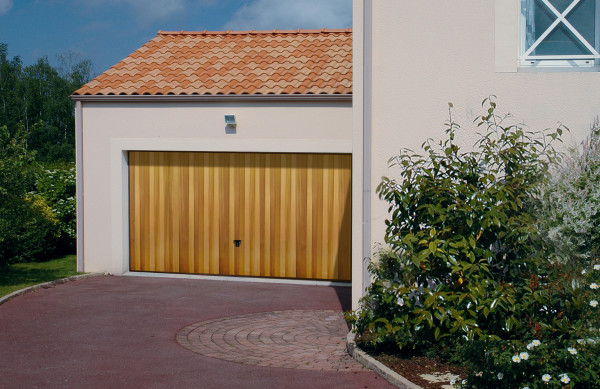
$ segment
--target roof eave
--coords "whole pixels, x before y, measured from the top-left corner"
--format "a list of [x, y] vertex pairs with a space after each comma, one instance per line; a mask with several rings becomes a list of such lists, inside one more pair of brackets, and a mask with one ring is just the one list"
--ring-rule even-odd
[[233, 101], [237, 102], [248, 101], [256, 102], [271, 101], [352, 101], [352, 94], [270, 94], [266, 95], [254, 94], [246, 94], [244, 95], [70, 95], [71, 99], [75, 101], [90, 102], [193, 102], [197, 101], [202, 102], [228, 102]]

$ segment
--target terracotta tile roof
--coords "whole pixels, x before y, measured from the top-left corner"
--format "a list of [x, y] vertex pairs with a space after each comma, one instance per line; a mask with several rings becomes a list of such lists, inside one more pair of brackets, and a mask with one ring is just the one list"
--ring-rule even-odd
[[211, 32], [159, 32], [157, 36], [117, 64], [75, 92], [74, 95], [160, 95], [173, 94], [177, 95], [304, 94], [352, 94], [352, 33], [350, 29], [340, 30], [324, 30]]

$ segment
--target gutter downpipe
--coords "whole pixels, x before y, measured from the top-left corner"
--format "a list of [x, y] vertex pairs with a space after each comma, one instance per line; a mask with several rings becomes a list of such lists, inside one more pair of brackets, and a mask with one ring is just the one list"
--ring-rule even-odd
[[363, 274], [362, 282], [363, 292], [371, 284], [371, 279], [368, 269], [368, 260], [371, 256], [371, 166], [372, 136], [372, 69], [372, 0], [365, 0], [363, 15], [364, 21], [363, 44], [363, 168], [363, 208], [363, 216], [362, 233], [363, 237], [362, 252], [363, 267], [362, 276]]

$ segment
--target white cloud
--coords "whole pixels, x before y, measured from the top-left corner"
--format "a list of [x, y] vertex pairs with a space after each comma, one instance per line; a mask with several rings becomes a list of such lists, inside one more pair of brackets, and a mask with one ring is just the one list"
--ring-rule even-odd
[[111, 7], [123, 5], [131, 12], [138, 21], [143, 23], [147, 23], [169, 19], [171, 17], [185, 12], [189, 0], [87, 0], [84, 2], [79, 2], [76, 4], [88, 7]]
[[0, 0], [0, 15], [6, 14], [12, 7], [13, 5], [13, 0]]
[[238, 9], [227, 23], [223, 26], [223, 30], [271, 30], [275, 28], [280, 29], [297, 29], [344, 28], [352, 26], [352, 0], [255, 0]]
[[181, 13], [185, 10], [186, 0], [126, 0], [126, 1], [141, 20], [146, 21], [154, 21], [166, 19], [174, 15]]

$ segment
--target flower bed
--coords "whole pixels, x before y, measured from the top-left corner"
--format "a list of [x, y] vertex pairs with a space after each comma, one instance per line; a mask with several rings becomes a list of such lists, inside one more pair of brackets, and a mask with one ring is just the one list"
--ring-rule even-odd
[[551, 169], [560, 162], [561, 156], [552, 146], [562, 136], [563, 128], [541, 132], [529, 131], [517, 124], [511, 124], [510, 117], [497, 115], [495, 101], [488, 99], [483, 102], [486, 110], [478, 122], [479, 138], [472, 151], [462, 152], [455, 139], [461, 127], [450, 119], [446, 130], [447, 138], [440, 142], [426, 141], [422, 148], [423, 156], [407, 150], [391, 160], [392, 166], [400, 167], [400, 178], [384, 178], [378, 188], [379, 196], [389, 203], [390, 219], [386, 221], [386, 245], [369, 267], [373, 281], [358, 310], [348, 315], [357, 334], [367, 335], [356, 340], [374, 349], [395, 348], [398, 354], [420, 356], [436, 354], [445, 361], [465, 366], [467, 378], [457, 384], [464, 388], [567, 387], [600, 387], [600, 378], [590, 366], [599, 366], [598, 331], [600, 322], [597, 305], [599, 262], [594, 256], [563, 257], [545, 237], [540, 209], [544, 209], [544, 187], [549, 181]]

